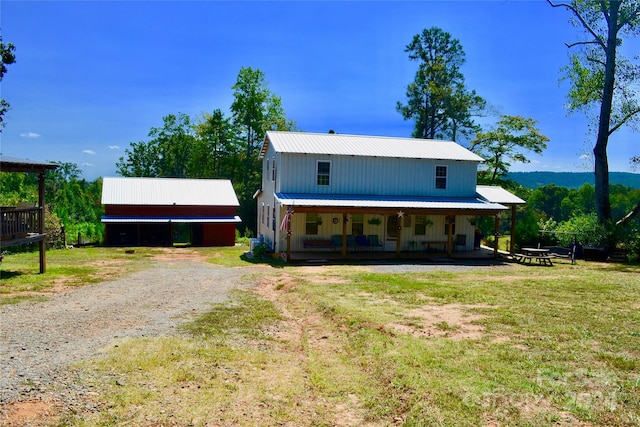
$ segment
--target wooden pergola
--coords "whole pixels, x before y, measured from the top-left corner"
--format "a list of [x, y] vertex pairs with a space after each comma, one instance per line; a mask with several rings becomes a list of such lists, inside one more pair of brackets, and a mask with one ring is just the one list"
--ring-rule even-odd
[[0, 250], [5, 247], [35, 243], [39, 243], [39, 270], [41, 274], [46, 272], [45, 207], [45, 171], [56, 169], [58, 165], [46, 162], [40, 162], [5, 156], [0, 156], [0, 172], [34, 173], [38, 175], [38, 199], [37, 206], [31, 207], [0, 207]]

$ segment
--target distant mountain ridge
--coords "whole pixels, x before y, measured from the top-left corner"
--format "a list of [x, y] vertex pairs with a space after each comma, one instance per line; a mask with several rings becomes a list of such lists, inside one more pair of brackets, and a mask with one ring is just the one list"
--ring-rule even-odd
[[[518, 183], [524, 187], [535, 189], [542, 186], [552, 184], [559, 186], [576, 189], [579, 188], [586, 183], [594, 185], [594, 174], [591, 172], [555, 172], [539, 171], [537, 172], [512, 172], [508, 173], [508, 179]], [[610, 184], [618, 184], [636, 189], [640, 189], [640, 174], [624, 172], [610, 172]]]

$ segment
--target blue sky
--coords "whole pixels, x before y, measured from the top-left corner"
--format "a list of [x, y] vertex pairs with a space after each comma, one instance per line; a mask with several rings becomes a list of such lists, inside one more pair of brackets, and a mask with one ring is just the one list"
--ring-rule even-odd
[[[2, 82], [2, 96], [13, 105], [1, 135], [0, 152], [10, 156], [78, 163], [87, 179], [115, 175], [115, 163], [130, 143], [145, 140], [151, 127], [161, 126], [163, 115], [184, 113], [194, 118], [218, 108], [228, 114], [237, 75], [242, 66], [262, 69], [272, 91], [281, 97], [288, 117], [304, 131], [345, 133], [409, 137], [414, 123], [405, 121], [396, 110], [397, 101], [405, 101], [405, 88], [414, 78], [416, 65], [409, 60], [403, 48], [424, 28], [438, 26], [460, 40], [468, 60], [462, 69], [468, 85], [502, 113], [538, 119], [541, 131], [551, 139], [548, 149], [529, 164], [512, 170], [588, 171], [592, 166], [580, 157], [590, 152], [586, 118], [581, 115], [568, 116], [564, 108], [567, 86], [559, 82], [561, 68], [567, 64], [568, 52], [564, 43], [582, 39], [583, 35], [569, 24], [569, 12], [552, 8], [543, 0], [527, 1], [300, 2], [144, 1], [93, 1], [1, 1], [0, 20], [3, 41], [15, 44], [17, 62], [10, 67]], [[630, 172], [629, 157], [640, 154], [639, 133], [619, 132], [609, 141], [610, 170]], [[623, 52], [640, 53], [640, 39], [624, 41]]]

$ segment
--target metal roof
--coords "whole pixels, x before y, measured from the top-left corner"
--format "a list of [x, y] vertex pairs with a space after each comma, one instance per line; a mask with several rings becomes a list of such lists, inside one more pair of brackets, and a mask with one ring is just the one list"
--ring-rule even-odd
[[460, 210], [486, 210], [491, 211], [508, 209], [504, 206], [497, 203], [491, 203], [477, 198], [431, 197], [397, 196], [350, 195], [332, 195], [289, 193], [276, 193], [276, 199], [284, 205], [294, 206], [321, 207], [354, 208], [430, 209]]
[[0, 155], [0, 172], [43, 172], [48, 169], [55, 169], [59, 167], [57, 164], [49, 162], [36, 161], [29, 159], [12, 157], [10, 156]]
[[490, 202], [508, 205], [519, 204], [525, 204], [527, 202], [499, 186], [491, 186], [477, 185], [476, 192], [479, 197], [485, 200]]
[[168, 205], [189, 206], [240, 206], [230, 180], [197, 179], [155, 178], [107, 177], [103, 179], [102, 197], [101, 204], [106, 205], [145, 205], [164, 206]]
[[184, 223], [238, 223], [242, 222], [239, 216], [215, 217], [156, 217], [124, 216], [103, 216], [100, 222], [107, 223]]
[[268, 131], [259, 158], [263, 158], [269, 145], [273, 146], [276, 152], [288, 153], [333, 155], [399, 158], [470, 161], [475, 162], [483, 162], [482, 158], [453, 141], [432, 140], [409, 138], [332, 134]]

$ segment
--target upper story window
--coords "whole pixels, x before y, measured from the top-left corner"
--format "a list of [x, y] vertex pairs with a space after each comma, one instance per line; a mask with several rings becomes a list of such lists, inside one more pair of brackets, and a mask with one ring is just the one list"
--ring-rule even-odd
[[317, 185], [328, 186], [330, 185], [330, 179], [331, 161], [317, 161]]
[[270, 173], [270, 161], [267, 157], [266, 162], [266, 172], [265, 176], [268, 177], [269, 177]]
[[447, 174], [448, 170], [447, 166], [436, 166], [435, 177], [435, 188], [438, 189], [446, 189], [447, 187]]
[[272, 181], [275, 181], [276, 179], [276, 163], [275, 156], [272, 160]]

